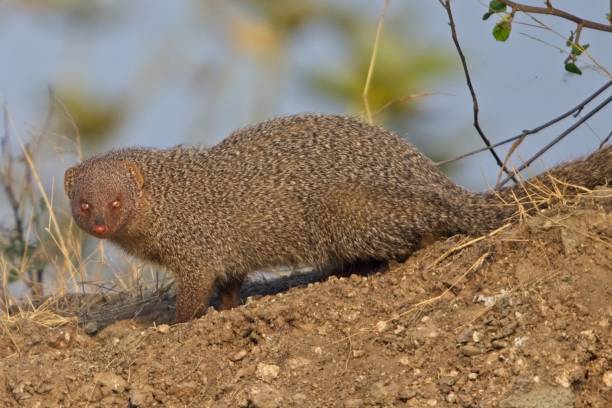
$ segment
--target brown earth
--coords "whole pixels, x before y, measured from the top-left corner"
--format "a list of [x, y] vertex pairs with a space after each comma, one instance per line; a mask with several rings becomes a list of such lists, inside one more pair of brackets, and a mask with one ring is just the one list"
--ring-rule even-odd
[[[100, 297], [85, 311], [74, 307], [75, 301], [54, 304], [56, 309], [79, 311], [81, 320], [53, 328], [43, 326], [53, 320], [39, 318], [43, 313], [6, 317], [0, 319], [0, 406], [53, 407], [57, 406], [222, 407], [539, 407], [612, 407], [612, 190], [600, 189], [594, 194], [547, 211], [472, 243], [468, 237], [457, 237], [427, 247], [389, 271], [368, 276], [332, 277], [324, 281], [298, 286], [274, 295], [248, 297], [244, 306], [225, 312], [210, 311], [202, 319], [168, 327], [172, 306], [170, 293], [138, 303], [130, 296]], [[137, 305], [139, 319], [117, 320], [127, 309], [128, 304]], [[246, 293], [261, 293], [262, 283], [250, 285]]]

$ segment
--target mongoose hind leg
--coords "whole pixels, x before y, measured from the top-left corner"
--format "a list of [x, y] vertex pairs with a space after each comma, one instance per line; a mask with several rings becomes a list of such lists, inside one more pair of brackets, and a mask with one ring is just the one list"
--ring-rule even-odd
[[220, 283], [217, 286], [218, 291], [220, 300], [219, 310], [226, 310], [231, 309], [240, 305], [240, 290], [242, 283], [242, 279], [233, 279], [228, 281]]
[[360, 259], [352, 262], [346, 263], [341, 265], [334, 273], [334, 274], [347, 277], [353, 274], [360, 275], [368, 275], [388, 270], [389, 262], [385, 260], [373, 259]]

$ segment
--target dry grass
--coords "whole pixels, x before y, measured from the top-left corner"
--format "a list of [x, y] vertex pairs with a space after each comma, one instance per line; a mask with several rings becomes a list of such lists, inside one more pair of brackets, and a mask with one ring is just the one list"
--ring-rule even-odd
[[[167, 285], [165, 274], [120, 253], [112, 253], [111, 258], [102, 241], [93, 246], [78, 229], [69, 213], [69, 207], [64, 196], [62, 183], [47, 174], [48, 162], [42, 162], [40, 152], [45, 151], [46, 160], [62, 163], [62, 169], [81, 157], [80, 136], [76, 125], [61, 102], [50, 92], [50, 110], [42, 128], [28, 131], [24, 137], [13, 120], [8, 107], [4, 109], [4, 134], [2, 138], [2, 151], [3, 165], [0, 171], [0, 180], [5, 191], [13, 196], [10, 203], [13, 217], [12, 225], [0, 229], [0, 320], [5, 324], [21, 319], [26, 319], [45, 325], [54, 327], [66, 324], [70, 319], [57, 314], [59, 299], [70, 293], [93, 294], [128, 292], [141, 295], [163, 287]], [[50, 117], [54, 114], [56, 105], [71, 124], [75, 135], [69, 136], [55, 134], [52, 128]], [[22, 289], [16, 289], [15, 284], [20, 282], [24, 284]], [[52, 295], [45, 296], [44, 288]]]

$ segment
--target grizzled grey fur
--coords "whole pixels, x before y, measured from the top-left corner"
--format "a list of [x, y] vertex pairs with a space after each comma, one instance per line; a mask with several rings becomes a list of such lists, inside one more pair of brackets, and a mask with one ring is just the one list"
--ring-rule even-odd
[[[93, 157], [66, 171], [65, 186], [77, 225], [100, 238], [108, 238], [132, 255], [165, 266], [173, 271], [177, 284], [176, 321], [185, 321], [202, 314], [216, 285], [220, 290], [223, 307], [236, 306], [238, 289], [248, 272], [277, 265], [305, 264], [320, 267], [332, 265], [343, 267], [362, 262], [381, 261], [409, 256], [423, 241], [460, 233], [480, 234], [500, 226], [515, 210], [515, 205], [502, 205], [495, 193], [475, 194], [455, 185], [431, 161], [394, 133], [351, 117], [305, 114], [275, 119], [236, 131], [221, 143], [211, 148], [179, 147], [163, 150], [140, 148], [118, 150]], [[612, 147], [605, 147], [587, 158], [554, 168], [551, 172], [556, 178], [587, 187], [604, 184], [612, 178]], [[500, 193], [509, 198], [511, 190]]]

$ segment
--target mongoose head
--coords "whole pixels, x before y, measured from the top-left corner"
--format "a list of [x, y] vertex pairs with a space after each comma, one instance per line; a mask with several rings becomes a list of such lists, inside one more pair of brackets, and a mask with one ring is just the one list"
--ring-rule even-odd
[[90, 159], [77, 166], [69, 168], [65, 173], [64, 182], [65, 191], [70, 199], [72, 214], [78, 226], [85, 231], [99, 238], [109, 238], [126, 226], [131, 219], [136, 215], [144, 181], [138, 166], [132, 163], [124, 161]]

